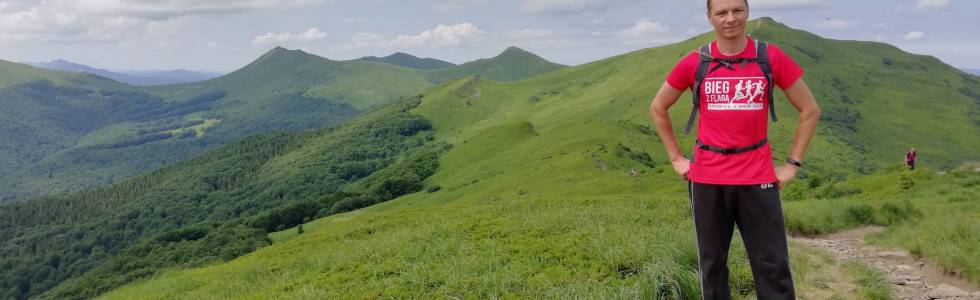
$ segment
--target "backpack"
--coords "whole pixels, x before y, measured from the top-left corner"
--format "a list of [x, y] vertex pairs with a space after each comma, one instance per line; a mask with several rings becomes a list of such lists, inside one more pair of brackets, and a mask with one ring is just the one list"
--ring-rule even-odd
[[[689, 134], [696, 116], [699, 111], [701, 86], [706, 76], [721, 67], [725, 67], [734, 70], [734, 64], [742, 63], [743, 64], [753, 62], [757, 63], [767, 79], [767, 91], [770, 115], [774, 123], [778, 121], [776, 114], [774, 103], [773, 88], [772, 84], [773, 80], [773, 75], [768, 53], [768, 44], [754, 39], [757, 52], [757, 58], [720, 59], [712, 57], [710, 45], [702, 45], [699, 49], [700, 63], [696, 73], [695, 83], [692, 87], [693, 97], [693, 108], [685, 130], [685, 134]], [[718, 63], [714, 68], [710, 67], [712, 63]]]

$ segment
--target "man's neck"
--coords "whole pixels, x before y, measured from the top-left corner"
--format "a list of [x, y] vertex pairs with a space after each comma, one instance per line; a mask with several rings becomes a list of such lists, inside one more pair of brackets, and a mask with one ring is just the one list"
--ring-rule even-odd
[[745, 35], [741, 35], [737, 38], [733, 39], [729, 39], [717, 38], [716, 41], [718, 49], [723, 55], [732, 56], [737, 55], [741, 53], [745, 50], [747, 43], [747, 38]]

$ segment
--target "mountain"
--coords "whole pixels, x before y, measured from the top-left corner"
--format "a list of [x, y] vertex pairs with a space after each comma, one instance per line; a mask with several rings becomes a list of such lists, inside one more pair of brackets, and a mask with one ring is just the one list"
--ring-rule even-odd
[[101, 76], [132, 85], [163, 85], [194, 82], [205, 80], [220, 76], [219, 73], [191, 71], [182, 69], [172, 70], [127, 71], [111, 71], [97, 68], [60, 59], [48, 62], [28, 63], [36, 67], [52, 70], [71, 72], [83, 72]]
[[[295, 132], [337, 124], [372, 108], [416, 95], [440, 82], [453, 79], [446, 71], [463, 77], [483, 70], [461, 66], [432, 71], [405, 68], [386, 63], [359, 60], [335, 61], [300, 51], [276, 47], [242, 68], [220, 77], [195, 83], [161, 86], [135, 87], [119, 83], [94, 75], [48, 71], [17, 64], [0, 65], [0, 83], [10, 81], [6, 88], [0, 87], [0, 101], [6, 101], [0, 112], [0, 138], [4, 143], [0, 150], [0, 191], [0, 203], [102, 186], [166, 165], [191, 158], [200, 153], [257, 133], [276, 131]], [[510, 64], [493, 69], [492, 64], [482, 63], [492, 79], [522, 78], [548, 71], [535, 65]]]
[[480, 59], [460, 65], [456, 67], [433, 71], [433, 77], [438, 81], [442, 81], [453, 79], [472, 74], [477, 74], [485, 78], [500, 81], [514, 81], [557, 70], [568, 67], [560, 64], [553, 63], [525, 50], [515, 47], [509, 47], [501, 53], [493, 58], [485, 59]]
[[965, 72], [976, 76], [980, 76], [980, 69], [961, 68], [961, 70]]
[[425, 70], [433, 70], [447, 68], [455, 66], [455, 64], [432, 58], [421, 58], [408, 54], [400, 52], [397, 52], [393, 54], [385, 57], [378, 57], [370, 56], [362, 58], [360, 60], [383, 62], [410, 68]]
[[[424, 190], [352, 212], [329, 216], [292, 228], [269, 235], [273, 244], [231, 261], [187, 270], [177, 269], [105, 294], [107, 300], [139, 297], [182, 298], [210, 297], [233, 298], [307, 297], [312, 298], [564, 298], [587, 297], [606, 298], [697, 299], [697, 266], [685, 184], [673, 172], [649, 120], [648, 104], [667, 72], [679, 58], [712, 38], [707, 34], [670, 45], [638, 51], [513, 82], [498, 82], [474, 76], [445, 83], [423, 93], [419, 106], [410, 112], [432, 123], [434, 141], [453, 145], [439, 157], [435, 173], [423, 180]], [[779, 45], [807, 71], [806, 80], [822, 106], [822, 122], [799, 180], [782, 191], [789, 233], [823, 233], [872, 223], [889, 227], [871, 242], [908, 249], [974, 281], [979, 280], [976, 242], [980, 221], [975, 219], [977, 172], [951, 170], [964, 161], [977, 161], [980, 142], [978, 114], [980, 82], [932, 57], [910, 54], [883, 43], [826, 39], [764, 18], [753, 35]], [[790, 251], [801, 298], [851, 298], [856, 291], [835, 286], [853, 286], [864, 293], [873, 288], [861, 274], [864, 267], [830, 261], [825, 254], [793, 243]], [[731, 290], [741, 298], [753, 298], [752, 278], [740, 240], [735, 239], [732, 252]], [[772, 123], [770, 138], [780, 161], [788, 150], [795, 120], [793, 108], [779, 95], [780, 122]], [[915, 145], [926, 168], [950, 170], [942, 176], [933, 170], [901, 171], [901, 156], [909, 145]], [[671, 111], [675, 129], [683, 126], [691, 105], [681, 100]], [[680, 143], [691, 146], [694, 137], [680, 136]]]

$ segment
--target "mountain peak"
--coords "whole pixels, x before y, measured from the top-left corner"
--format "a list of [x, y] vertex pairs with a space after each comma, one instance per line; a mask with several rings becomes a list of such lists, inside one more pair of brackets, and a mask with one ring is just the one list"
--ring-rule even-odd
[[314, 58], [327, 59], [311, 54], [299, 49], [292, 50], [279, 46], [275, 47], [258, 58], [255, 62], [266, 61], [272, 60], [275, 61], [302, 61]]
[[407, 57], [418, 58], [418, 57], [407, 53], [401, 52], [396, 52], [388, 56], [386, 56], [386, 58], [403, 57]]
[[504, 50], [499, 56], [516, 55], [531, 55], [538, 56], [536, 55], [523, 49], [519, 48], [515, 46], [510, 46]]
[[370, 56], [361, 58], [361, 60], [370, 61], [383, 62], [409, 68], [424, 70], [432, 70], [445, 68], [455, 66], [454, 64], [437, 59], [429, 58], [422, 58], [403, 52], [396, 52], [392, 54], [384, 57], [378, 57]]

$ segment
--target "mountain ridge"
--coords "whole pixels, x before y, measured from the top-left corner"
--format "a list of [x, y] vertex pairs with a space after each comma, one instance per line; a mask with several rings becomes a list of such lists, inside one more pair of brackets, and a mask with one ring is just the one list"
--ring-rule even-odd
[[403, 52], [397, 52], [388, 56], [382, 57], [369, 56], [367, 57], [359, 58], [359, 60], [384, 62], [410, 68], [424, 70], [434, 70], [447, 68], [456, 66], [456, 64], [433, 58], [422, 58]]
[[[16, 109], [18, 123], [0, 123], [0, 139], [18, 147], [0, 148], [0, 165], [6, 166], [0, 174], [0, 202], [16, 200], [103, 185], [175, 162], [191, 158], [195, 154], [258, 133], [270, 131], [300, 131], [336, 124], [369, 109], [415, 95], [440, 82], [479, 73], [489, 79], [512, 80], [552, 70], [524, 64], [496, 66], [491, 62], [474, 69], [454, 67], [436, 70], [419, 70], [383, 63], [359, 60], [336, 61], [303, 51], [275, 47], [238, 69], [222, 76], [198, 82], [171, 85], [138, 87], [116, 82], [98, 75], [44, 70], [19, 64], [0, 65], [0, 74], [15, 73], [0, 79], [0, 87], [7, 80], [12, 87], [0, 92], [12, 93], [6, 100], [23, 99], [7, 105], [9, 112]], [[80, 111], [84, 106], [64, 106], [68, 101], [53, 102], [45, 99], [71, 99], [72, 95], [87, 95], [86, 101], [97, 103], [128, 97], [146, 105], [140, 117], [119, 119], [80, 131], [69, 130], [74, 126], [56, 126], [52, 112], [62, 115]], [[45, 85], [31, 83], [43, 79], [53, 83]], [[45, 151], [27, 151], [31, 145]], [[30, 124], [29, 130], [18, 124]]]
[[201, 81], [220, 76], [219, 73], [193, 71], [182, 69], [168, 70], [114, 71], [98, 68], [61, 59], [56, 59], [49, 62], [26, 62], [26, 64], [45, 69], [72, 72], [83, 72], [97, 75], [128, 84], [144, 86], [151, 85], [166, 85]]

